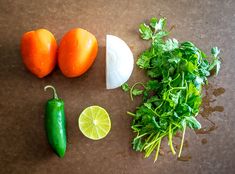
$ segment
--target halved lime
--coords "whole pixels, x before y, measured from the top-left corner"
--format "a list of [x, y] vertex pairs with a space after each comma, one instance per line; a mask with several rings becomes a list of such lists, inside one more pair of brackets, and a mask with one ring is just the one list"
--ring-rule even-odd
[[89, 106], [91, 107], [87, 107], [80, 115], [78, 121], [79, 128], [84, 135], [85, 136], [93, 140], [98, 140], [104, 138], [109, 132], [111, 128], [111, 122], [109, 116], [109, 115], [105, 109], [99, 106]]

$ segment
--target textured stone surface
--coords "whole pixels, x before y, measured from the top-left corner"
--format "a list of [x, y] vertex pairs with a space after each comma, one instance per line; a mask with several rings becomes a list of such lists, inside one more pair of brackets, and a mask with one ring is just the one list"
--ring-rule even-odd
[[[0, 0], [0, 102], [0, 173], [34, 174], [55, 173], [60, 174], [67, 173], [106, 174], [110, 173], [117, 174], [146, 174], [157, 173], [212, 174], [235, 173], [235, 118], [234, 114], [235, 94], [235, 84], [234, 80], [235, 68], [235, 0], [158, 0], [140, 0], [130, 1], [108, 0], [86, 1], [68, 0], [64, 1], [54, 0], [35, 1], [29, 0]], [[123, 38], [131, 48], [135, 57], [148, 45], [139, 39], [137, 30], [139, 23], [148, 19], [153, 16], [161, 16], [167, 16], [170, 26], [175, 25], [172, 36], [180, 40], [191, 40], [208, 53], [213, 45], [221, 47], [223, 62], [221, 71], [218, 77], [209, 79], [211, 84], [207, 90], [207, 96], [203, 113], [208, 115], [218, 128], [208, 134], [196, 134], [192, 130], [187, 131], [186, 139], [189, 146], [184, 148], [183, 155], [190, 155], [191, 159], [186, 162], [179, 161], [169, 153], [168, 145], [163, 146], [164, 156], [160, 156], [159, 161], [153, 165], [152, 159], [143, 159], [143, 154], [132, 151], [130, 142], [133, 135], [129, 126], [131, 119], [125, 114], [127, 110], [133, 110], [139, 102], [130, 102], [129, 97], [119, 89], [105, 90], [105, 34], [112, 34]], [[52, 32], [59, 41], [65, 32], [74, 27], [81, 27], [87, 29], [97, 37], [99, 44], [99, 53], [97, 59], [91, 69], [80, 78], [69, 79], [64, 77], [58, 69], [46, 78], [38, 79], [25, 69], [20, 58], [19, 49], [20, 38], [23, 33], [30, 30], [40, 28], [46, 28]], [[50, 94], [43, 91], [43, 87], [48, 84], [55, 85], [60, 96], [65, 102], [68, 132], [68, 146], [65, 158], [61, 160], [54, 155], [46, 140], [43, 121], [44, 105]], [[84, 137], [78, 129], [77, 124], [78, 114], [86, 107], [95, 104], [103, 106], [110, 114], [112, 122], [112, 130], [105, 140], [97, 141], [92, 141]], [[136, 67], [129, 81], [131, 83], [144, 80], [144, 73]], [[200, 117], [204, 126], [211, 126], [208, 121]]]

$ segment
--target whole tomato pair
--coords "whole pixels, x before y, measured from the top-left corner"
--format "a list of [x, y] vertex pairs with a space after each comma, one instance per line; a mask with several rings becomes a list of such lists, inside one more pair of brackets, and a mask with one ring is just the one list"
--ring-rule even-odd
[[52, 33], [45, 29], [40, 29], [24, 33], [21, 42], [21, 53], [23, 61], [28, 70], [30, 71], [38, 77], [42, 78], [51, 73], [55, 66], [57, 62], [59, 67], [63, 74], [67, 77], [78, 77], [84, 73], [90, 68], [94, 61], [97, 55], [98, 49], [98, 44], [96, 39], [94, 35], [89, 32], [85, 30], [80, 28], [76, 28], [71, 30], [64, 35], [61, 41], [59, 46], [58, 46], [55, 38]]

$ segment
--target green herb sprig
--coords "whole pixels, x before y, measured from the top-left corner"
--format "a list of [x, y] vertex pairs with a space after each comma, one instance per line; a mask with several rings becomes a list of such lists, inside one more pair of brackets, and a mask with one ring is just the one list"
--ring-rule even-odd
[[180, 43], [175, 39], [166, 39], [169, 33], [166, 28], [166, 18], [152, 18], [149, 25], [144, 23], [140, 25], [139, 30], [141, 38], [145, 40], [150, 40], [151, 44], [150, 48], [142, 52], [138, 57], [137, 64], [140, 68], [144, 70], [149, 78], [149, 82], [143, 83], [139, 82], [135, 84], [130, 88], [126, 83], [122, 87], [124, 91], [129, 91], [132, 101], [134, 96], [138, 96], [141, 95], [143, 100], [134, 113], [128, 112], [133, 118], [131, 126], [136, 135], [132, 142], [134, 151], [145, 151], [145, 157], [149, 157], [155, 149], [156, 152], [154, 160], [155, 162], [158, 158], [159, 151], [163, 137], [168, 139], [168, 144], [173, 154], [177, 154], [173, 145], [173, 138], [177, 131], [182, 131], [182, 138], [180, 148], [178, 153], [178, 157], [181, 156], [186, 129], [188, 127], [192, 129], [200, 129], [201, 125], [196, 118], [199, 112], [199, 108], [202, 101], [202, 86], [207, 83], [207, 78], [210, 74], [211, 69], [215, 69], [216, 75], [217, 75], [219, 71], [221, 63], [219, 57], [220, 50], [217, 47], [211, 48], [212, 60], [211, 64], [207, 59], [207, 55], [198, 48], [191, 42], [188, 41]]

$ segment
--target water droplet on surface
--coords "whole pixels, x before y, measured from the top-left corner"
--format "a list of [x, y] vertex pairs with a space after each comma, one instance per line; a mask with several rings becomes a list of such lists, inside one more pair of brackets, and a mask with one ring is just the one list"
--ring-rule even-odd
[[207, 142], [208, 142], [206, 138], [203, 138], [201, 141], [201, 143], [204, 144], [202, 145], [207, 144]]

